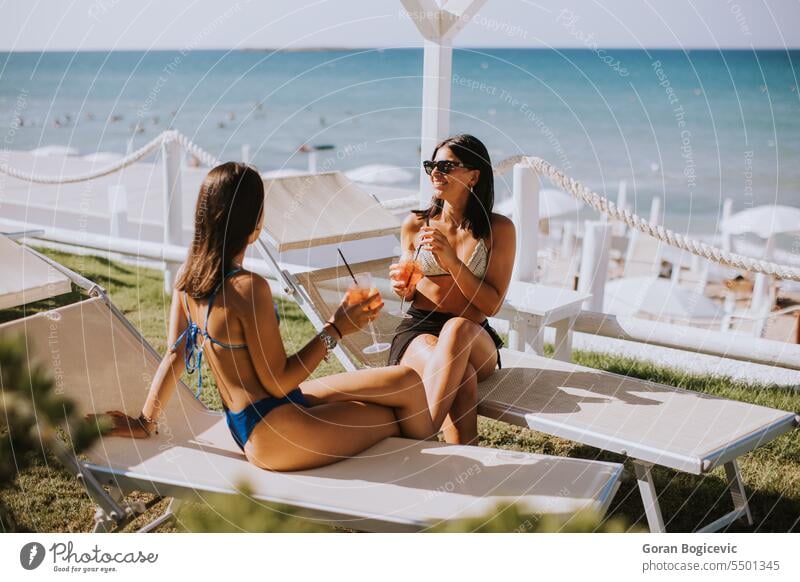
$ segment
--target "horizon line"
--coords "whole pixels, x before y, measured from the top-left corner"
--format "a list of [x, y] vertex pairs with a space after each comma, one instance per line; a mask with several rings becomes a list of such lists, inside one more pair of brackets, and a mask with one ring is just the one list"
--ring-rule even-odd
[[[357, 47], [327, 46], [290, 48], [282, 47], [208, 47], [188, 49], [184, 47], [138, 48], [91, 48], [69, 49], [65, 48], [49, 49], [31, 49], [17, 50], [0, 48], [1, 53], [56, 53], [165, 52], [185, 51], [190, 52], [217, 52], [221, 51], [238, 52], [339, 52], [403, 50], [423, 50], [423, 46], [395, 46], [391, 47], [369, 46]], [[541, 51], [564, 50], [591, 51], [595, 50], [618, 51], [674, 51], [678, 52], [693, 51], [748, 51], [782, 51], [787, 52], [800, 50], [800, 45], [787, 47], [783, 46], [745, 47], [736, 46], [726, 47], [694, 46], [679, 47], [667, 46], [630, 47], [620, 46], [612, 46], [592, 48], [581, 46], [537, 46], [533, 47], [523, 46], [452, 46], [453, 50], [524, 50]]]

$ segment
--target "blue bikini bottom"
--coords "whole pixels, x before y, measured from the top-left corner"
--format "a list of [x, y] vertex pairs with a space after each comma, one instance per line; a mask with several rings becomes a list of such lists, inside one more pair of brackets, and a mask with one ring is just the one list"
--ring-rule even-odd
[[239, 447], [244, 451], [244, 447], [254, 429], [270, 411], [282, 405], [290, 403], [308, 408], [308, 403], [299, 387], [280, 398], [269, 396], [250, 404], [242, 410], [237, 412], [232, 412], [226, 408], [225, 413], [228, 426], [234, 439]]

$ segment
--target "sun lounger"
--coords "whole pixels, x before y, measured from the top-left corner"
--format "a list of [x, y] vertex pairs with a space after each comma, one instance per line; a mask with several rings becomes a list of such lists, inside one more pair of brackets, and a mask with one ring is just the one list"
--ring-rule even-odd
[[[166, 513], [140, 530], [150, 531], [168, 519], [182, 500], [198, 500], [202, 493], [238, 494], [240, 484], [247, 482], [255, 499], [299, 507], [306, 516], [350, 528], [371, 531], [419, 530], [457, 519], [486, 515], [500, 504], [516, 502], [524, 513], [554, 515], [567, 518], [584, 509], [605, 513], [618, 487], [622, 465], [399, 438], [386, 439], [361, 454], [323, 468], [290, 473], [266, 472], [250, 464], [231, 438], [223, 414], [208, 409], [181, 383], [161, 418], [159, 434], [143, 440], [103, 436], [84, 454], [88, 460], [67, 459], [68, 468], [79, 478], [98, 507], [95, 531], [105, 531], [134, 517], [143, 507], [124, 503], [124, 495], [136, 490], [174, 498]], [[86, 300], [0, 325], [0, 338], [24, 334], [31, 363], [42, 366], [54, 379], [56, 389], [74, 401], [80, 414], [118, 409], [134, 414], [141, 409], [160, 357], [108, 299], [103, 290], [65, 269], [65, 273], [93, 296]]]
[[643, 234], [635, 230], [631, 230], [630, 236], [626, 253], [623, 271], [623, 277], [649, 276], [659, 276], [662, 266], [662, 258], [665, 244], [651, 236]]
[[[666, 531], [650, 469], [655, 465], [695, 474], [705, 474], [719, 466], [724, 466], [735, 509], [700, 531], [715, 531], [742, 517], [753, 524], [737, 463], [738, 458], [797, 426], [799, 419], [794, 413], [772, 409], [630, 378], [530, 354], [504, 349], [501, 353], [504, 369], [480, 384], [479, 414], [628, 456], [633, 460], [650, 531]], [[282, 233], [268, 230], [261, 238], [261, 250], [266, 258], [273, 261], [285, 286], [312, 322], [318, 327], [330, 316], [350, 282], [348, 272], [341, 266], [291, 273], [281, 270], [276, 258]], [[370, 271], [388, 306], [374, 323], [380, 340], [388, 341], [398, 321], [387, 313], [396, 305], [387, 276], [391, 257], [352, 264], [354, 272]], [[342, 341], [337, 356], [346, 369], [383, 364], [387, 355], [365, 356], [361, 350], [372, 341], [367, 333], [351, 335]], [[377, 204], [365, 193], [350, 191], [344, 196], [319, 184], [317, 188], [308, 187], [303, 194], [306, 204], [313, 208], [312, 196], [317, 198], [317, 206], [330, 205], [358, 208]], [[368, 239], [371, 235], [353, 228], [340, 231], [340, 241]], [[298, 246], [305, 235], [308, 247], [316, 244], [312, 233], [291, 228], [293, 244]], [[268, 205], [275, 201], [268, 197]]]
[[18, 243], [4, 236], [0, 236], [0, 264], [10, 268], [3, 268], [3, 274], [0, 278], [0, 309], [5, 309], [37, 301], [69, 292], [71, 288], [69, 279], [63, 274], [21, 247]]

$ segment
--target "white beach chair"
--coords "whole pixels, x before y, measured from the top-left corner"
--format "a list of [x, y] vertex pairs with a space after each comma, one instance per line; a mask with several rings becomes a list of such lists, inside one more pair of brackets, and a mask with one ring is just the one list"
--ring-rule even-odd
[[[500, 504], [517, 503], [522, 513], [555, 515], [566, 519], [583, 509], [604, 514], [618, 488], [622, 467], [617, 464], [397, 438], [387, 439], [358, 455], [323, 468], [289, 473], [266, 472], [250, 464], [232, 439], [222, 413], [208, 410], [182, 382], [166, 407], [157, 435], [141, 440], [103, 436], [84, 454], [88, 460], [80, 461], [67, 454], [63, 459], [72, 473], [81, 480], [97, 508], [94, 531], [106, 531], [131, 519], [144, 508], [124, 502], [124, 495], [136, 490], [174, 498], [166, 513], [139, 531], [150, 531], [170, 518], [182, 500], [199, 500], [202, 493], [238, 494], [241, 483], [247, 482], [255, 499], [298, 507], [304, 516], [350, 528], [373, 531], [421, 530], [451, 520], [487, 515]], [[80, 414], [121, 409], [134, 414], [141, 409], [160, 357], [98, 286], [42, 256], [42, 260], [91, 294], [86, 300], [0, 325], [0, 337], [25, 336], [30, 362], [52, 375], [59, 391], [74, 401]]]
[[696, 293], [700, 294], [704, 294], [709, 281], [710, 268], [711, 262], [695, 255], [691, 255], [685, 251], [679, 251], [676, 255], [676, 260], [672, 261], [672, 268], [671, 279], [673, 283], [690, 289]]
[[0, 309], [6, 309], [67, 293], [71, 290], [70, 281], [65, 275], [26, 250], [18, 244], [5, 236], [0, 236], [0, 265], [4, 265], [2, 277], [0, 277]]
[[571, 256], [546, 256], [539, 259], [539, 276], [537, 280], [540, 284], [557, 287], [562, 287], [574, 290], [576, 286], [576, 278], [579, 272], [579, 268], [580, 256], [576, 253]]
[[[795, 414], [639, 380], [530, 354], [502, 349], [503, 369], [480, 384], [479, 414], [631, 457], [636, 473], [650, 531], [666, 531], [650, 469], [655, 465], [700, 475], [723, 465], [735, 509], [700, 530], [713, 532], [742, 517], [753, 524], [736, 459], [795, 427], [800, 421]], [[288, 291], [317, 329], [329, 318], [350, 283], [350, 276], [342, 265], [291, 273], [279, 264], [277, 256], [286, 246], [311, 248], [328, 241], [370, 240], [376, 225], [382, 225], [381, 234], [385, 234], [395, 219], [368, 195], [356, 188], [341, 189], [329, 188], [325, 179], [299, 193], [272, 185], [267, 194], [267, 216], [289, 206], [299, 197], [309, 213], [321, 208], [356, 209], [371, 220], [361, 222], [355, 216], [348, 220], [334, 214], [317, 210], [314, 217], [304, 216], [305, 222], [319, 228], [319, 232], [281, 223], [278, 229], [272, 229], [268, 220], [260, 241], [260, 251], [272, 263]], [[346, 369], [385, 364], [386, 353], [366, 357], [361, 350], [372, 341], [368, 334], [362, 333], [346, 337], [335, 354]], [[388, 279], [389, 256], [350, 265], [355, 272], [370, 271], [389, 308], [395, 302]], [[385, 308], [374, 324], [382, 341], [388, 341], [398, 321]]]
[[623, 277], [654, 276], [659, 276], [661, 269], [664, 243], [652, 237], [635, 230], [631, 230], [623, 268]]

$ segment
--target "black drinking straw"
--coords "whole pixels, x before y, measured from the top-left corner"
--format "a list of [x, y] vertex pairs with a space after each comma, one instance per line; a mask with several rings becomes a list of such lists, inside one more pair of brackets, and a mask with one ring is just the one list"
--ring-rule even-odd
[[[421, 245], [416, 249], [413, 261], [416, 262], [421, 249]], [[410, 276], [409, 274], [409, 276], [405, 286], [409, 286], [411, 280], [413, 276], [413, 270]]]
[[[416, 261], [420, 252], [421, 248], [422, 245], [419, 245], [416, 250], [415, 253], [414, 257], [414, 261]], [[430, 218], [429, 216], [426, 216], [426, 227], [429, 226]], [[407, 285], [410, 283], [411, 278], [410, 276]]]
[[347, 269], [353, 280], [356, 285], [358, 285], [358, 283], [354, 274], [352, 270], [344, 256], [340, 248], [336, 248]]
[[[421, 248], [422, 245], [419, 245], [416, 250], [415, 252], [414, 259], [412, 260], [416, 261], [420, 252]], [[430, 216], [426, 216], [426, 227], [429, 226], [430, 218]], [[410, 281], [411, 277], [410, 276], [407, 285], [411, 282]]]

